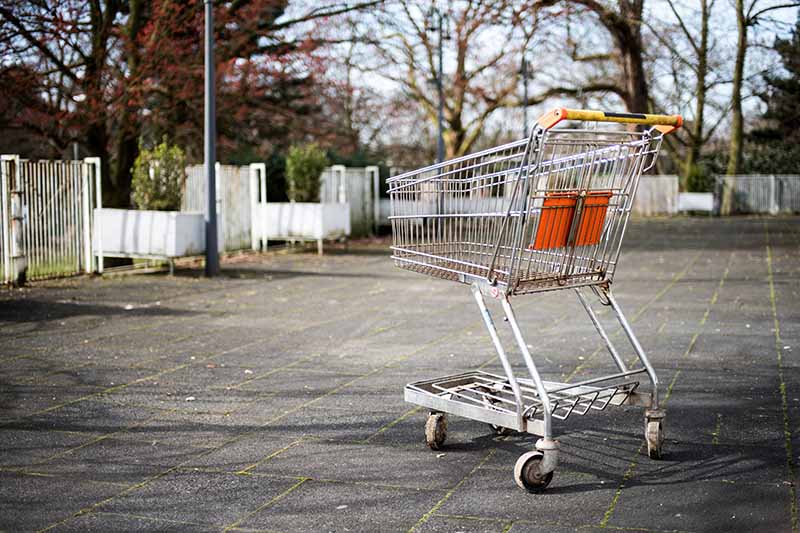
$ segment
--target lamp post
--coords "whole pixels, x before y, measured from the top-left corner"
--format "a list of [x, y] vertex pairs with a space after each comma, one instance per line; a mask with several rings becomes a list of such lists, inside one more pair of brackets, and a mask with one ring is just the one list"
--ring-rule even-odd
[[217, 229], [215, 164], [216, 160], [216, 124], [215, 101], [215, 77], [213, 24], [213, 7], [212, 0], [204, 0], [205, 20], [205, 94], [204, 117], [204, 161], [206, 181], [207, 204], [205, 216], [206, 244], [205, 271], [206, 276], [211, 277], [218, 275], [219, 271], [219, 263]]
[[438, 33], [438, 65], [436, 74], [434, 78], [437, 86], [438, 96], [438, 129], [437, 162], [444, 162], [443, 116], [444, 101], [443, 88], [443, 40], [446, 39], [444, 26], [447, 22], [447, 18], [434, 3], [428, 11], [426, 19], [426, 28], [429, 33]]
[[527, 53], [523, 51], [520, 71], [523, 77], [523, 99], [524, 121], [524, 137], [527, 137], [529, 133], [528, 118], [528, 91], [529, 69], [529, 65], [526, 58]]

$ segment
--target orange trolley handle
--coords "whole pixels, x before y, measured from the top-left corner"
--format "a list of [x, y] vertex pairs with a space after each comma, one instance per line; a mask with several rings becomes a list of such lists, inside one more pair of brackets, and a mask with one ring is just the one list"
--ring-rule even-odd
[[563, 120], [569, 120], [603, 122], [610, 122], [647, 125], [652, 125], [663, 134], [667, 134], [681, 127], [683, 123], [682, 115], [667, 115], [609, 112], [590, 110], [581, 110], [562, 108], [556, 108], [538, 118], [538, 125], [547, 131]]

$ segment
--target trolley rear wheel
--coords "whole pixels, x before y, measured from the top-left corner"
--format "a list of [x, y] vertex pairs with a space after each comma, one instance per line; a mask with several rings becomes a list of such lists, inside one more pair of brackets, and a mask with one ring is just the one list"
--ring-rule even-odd
[[662, 419], [656, 420], [647, 420], [645, 428], [645, 435], [649, 457], [656, 460], [661, 459], [663, 454], [663, 449], [664, 433]]
[[544, 457], [542, 453], [537, 451], [532, 451], [521, 455], [517, 461], [514, 468], [514, 477], [518, 486], [527, 491], [532, 493], [541, 492], [548, 486], [552, 479], [554, 474], [552, 471], [545, 474], [541, 473], [541, 465]]
[[439, 450], [443, 445], [446, 439], [447, 431], [447, 421], [445, 413], [437, 412], [433, 412], [428, 415], [425, 427], [425, 437], [427, 445], [433, 450]]

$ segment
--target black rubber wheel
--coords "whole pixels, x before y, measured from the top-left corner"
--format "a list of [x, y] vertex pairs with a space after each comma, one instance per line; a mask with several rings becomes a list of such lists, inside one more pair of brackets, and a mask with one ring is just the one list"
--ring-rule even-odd
[[519, 457], [515, 465], [514, 472], [515, 481], [520, 487], [529, 492], [534, 493], [541, 492], [548, 486], [552, 479], [554, 474], [552, 471], [546, 474], [541, 474], [541, 465], [543, 458], [543, 454], [539, 452], [528, 452]]
[[651, 420], [646, 422], [645, 431], [645, 438], [647, 443], [648, 455], [652, 460], [658, 460], [662, 458], [663, 454], [663, 450], [664, 432], [661, 420]]
[[[512, 434], [514, 430], [505, 427], [487, 423], [487, 424], [497, 436], [507, 436]], [[482, 398], [484, 405], [491, 408], [499, 402], [485, 395]], [[481, 388], [481, 392], [490, 393], [489, 389]]]
[[440, 450], [446, 440], [447, 432], [447, 420], [444, 413], [431, 413], [428, 417], [425, 427], [425, 436], [427, 445], [433, 450]]
[[512, 434], [514, 430], [501, 426], [497, 426], [492, 424], [488, 424], [489, 426], [497, 436], [508, 436]]

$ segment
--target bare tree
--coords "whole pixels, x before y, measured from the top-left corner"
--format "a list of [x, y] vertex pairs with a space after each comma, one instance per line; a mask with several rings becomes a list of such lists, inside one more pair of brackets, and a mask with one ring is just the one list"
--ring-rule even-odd
[[434, 3], [429, 0], [401, 0], [380, 10], [368, 25], [371, 32], [380, 27], [382, 33], [373, 36], [368, 45], [374, 60], [363, 67], [390, 81], [409, 99], [422, 108], [430, 124], [437, 124], [438, 98], [432, 81], [441, 75], [443, 79], [445, 133], [444, 137], [446, 158], [455, 157], [470, 152], [490, 117], [501, 108], [518, 105], [519, 63], [523, 50], [532, 42], [531, 23], [523, 24], [525, 18], [531, 19], [531, 13], [521, 8], [518, 1], [502, 0], [491, 2], [480, 0], [463, 0], [439, 5], [445, 19], [445, 58], [443, 72], [439, 70], [437, 55], [438, 40], [431, 31], [426, 16]]
[[598, 75], [593, 76], [589, 82], [576, 86], [556, 86], [549, 88], [543, 96], [562, 94], [572, 95], [590, 93], [614, 93], [621, 99], [629, 112], [646, 112], [650, 110], [650, 99], [645, 64], [644, 45], [642, 35], [642, 20], [644, 9], [644, 0], [619, 0], [615, 3], [602, 0], [536, 0], [530, 4], [530, 11], [539, 12], [555, 6], [566, 6], [564, 13], [568, 20], [568, 24], [573, 25], [572, 20], [580, 20], [579, 26], [584, 25], [588, 15], [593, 15], [610, 38], [609, 49], [587, 49], [576, 40], [569, 38], [566, 43], [569, 56], [576, 65], [594, 65]]
[[[777, 2], [771, 2], [767, 0], [752, 0], [748, 5], [746, 0], [735, 0], [735, 7], [737, 26], [737, 40], [731, 100], [732, 116], [731, 133], [729, 147], [729, 156], [726, 174], [730, 176], [739, 173], [743, 148], [743, 136], [744, 130], [742, 105], [744, 76], [747, 52], [749, 47], [748, 36], [749, 29], [761, 23], [768, 21], [768, 15], [777, 10], [795, 8], [800, 6], [800, 2], [795, 1]], [[721, 209], [722, 213], [729, 213], [733, 206], [733, 196], [732, 187], [728, 186], [724, 188]]]
[[[675, 135], [667, 138], [667, 150], [680, 165], [685, 186], [690, 176], [696, 176], [703, 146], [709, 141], [726, 118], [729, 111], [728, 104], [713, 101], [712, 91], [730, 80], [724, 77], [720, 60], [715, 52], [715, 40], [709, 28], [716, 0], [699, 0], [699, 10], [685, 8], [674, 0], [665, 0], [672, 19], [645, 23], [659, 46], [653, 48], [664, 50], [664, 54], [651, 53], [651, 62], [658, 66], [661, 56], [665, 56], [667, 92], [672, 96], [660, 105], [654, 102], [653, 106], [663, 108], [665, 104], [674, 109], [693, 108], [686, 118], [686, 126]], [[654, 72], [653, 78], [662, 77], [660, 72]], [[651, 81], [652, 86], [657, 89], [657, 81]], [[658, 99], [651, 95], [654, 101]]]

